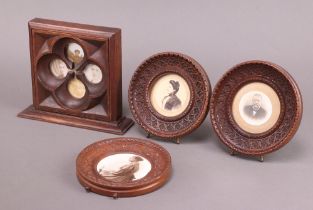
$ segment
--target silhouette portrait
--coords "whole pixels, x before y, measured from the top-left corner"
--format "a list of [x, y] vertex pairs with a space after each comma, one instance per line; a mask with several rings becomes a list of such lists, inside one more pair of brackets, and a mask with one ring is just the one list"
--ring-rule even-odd
[[185, 111], [189, 104], [191, 96], [190, 88], [188, 84], [184, 78], [177, 74], [166, 74], [161, 77], [156, 79], [152, 84], [150, 95], [150, 100], [153, 107], [157, 112], [163, 116], [170, 117], [178, 116]]
[[253, 119], [263, 119], [266, 115], [266, 110], [262, 108], [262, 95], [257, 93], [253, 95], [251, 101], [252, 103], [250, 105], [246, 105], [244, 108], [244, 113], [249, 117]]
[[168, 95], [163, 98], [162, 102], [164, 109], [169, 110], [176, 109], [180, 107], [181, 105], [181, 101], [176, 95], [179, 90], [180, 86], [180, 83], [178, 81], [170, 80], [169, 83], [170, 84], [168, 90]]
[[126, 182], [135, 180], [136, 178], [134, 174], [140, 169], [140, 163], [138, 163], [144, 159], [139, 156], [135, 155], [130, 157], [129, 157], [128, 161], [129, 161], [127, 164], [123, 165], [117, 170], [116, 171], [106, 170], [100, 168], [98, 171], [100, 175], [109, 180], [115, 182]]

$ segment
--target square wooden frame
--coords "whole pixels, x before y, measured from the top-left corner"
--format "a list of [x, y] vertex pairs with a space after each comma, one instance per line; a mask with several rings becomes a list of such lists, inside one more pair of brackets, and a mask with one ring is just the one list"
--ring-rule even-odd
[[[35, 18], [29, 22], [29, 37], [31, 65], [31, 72], [33, 92], [33, 104], [18, 115], [19, 117], [38, 120], [89, 129], [118, 134], [122, 134], [128, 130], [133, 124], [132, 120], [122, 116], [122, 78], [121, 55], [121, 30], [117, 28], [112, 28], [73, 23]], [[98, 57], [99, 62], [107, 61], [108, 75], [108, 81], [106, 97], [107, 102], [105, 114], [101, 113], [79, 112], [75, 110], [65, 109], [58, 107], [41, 105], [42, 103], [51, 93], [43, 89], [38, 80], [37, 73], [36, 62], [38, 58], [38, 53], [44, 44], [50, 45], [47, 37], [60, 36], [76, 39], [85, 39], [91, 42], [99, 42], [107, 44], [107, 56], [103, 57]]]

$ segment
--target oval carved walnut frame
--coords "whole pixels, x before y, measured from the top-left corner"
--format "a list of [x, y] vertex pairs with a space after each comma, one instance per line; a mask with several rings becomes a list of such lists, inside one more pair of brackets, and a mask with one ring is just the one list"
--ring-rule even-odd
[[[154, 143], [144, 140], [132, 138], [112, 138], [94, 143], [86, 147], [78, 156], [76, 162], [76, 174], [79, 181], [86, 190], [99, 194], [116, 198], [121, 197], [128, 197], [142, 195], [154, 191], [166, 183], [171, 173], [171, 158], [169, 153], [162, 147]], [[143, 175], [139, 179], [135, 180], [135, 176], [131, 176], [131, 180], [123, 177], [128, 177], [129, 172], [134, 168], [133, 165], [124, 165], [116, 169], [123, 170], [123, 174], [115, 171], [111, 173], [101, 174], [102, 170], [98, 166], [101, 161], [106, 158], [126, 154], [141, 156], [140, 160], [145, 159], [150, 165], [150, 169]], [[144, 165], [138, 165], [137, 172], [142, 169]], [[119, 163], [114, 162], [114, 166]]]
[[[17, 116], [21, 117], [45, 121], [101, 131], [119, 134], [123, 134], [133, 123], [133, 121], [122, 116], [122, 111], [121, 52], [121, 30], [116, 28], [111, 28], [56, 21], [41, 19], [34, 19], [29, 22], [30, 49], [32, 72], [33, 100], [33, 104]], [[69, 56], [68, 51], [71, 45], [75, 46], [82, 57]], [[57, 62], [56, 66], [59, 73], [66, 68], [66, 74], [58, 78], [53, 71], [53, 62]], [[93, 66], [97, 67], [96, 72], [85, 73], [89, 66]], [[95, 82], [89, 79], [95, 77]]]
[[[210, 106], [210, 114], [213, 127], [222, 143], [223, 143], [231, 150], [231, 154], [237, 153], [246, 155], [259, 156], [261, 161], [263, 161], [263, 155], [267, 154], [279, 149], [290, 141], [299, 127], [302, 116], [302, 100], [299, 88], [293, 78], [281, 67], [269, 62], [261, 61], [250, 61], [239, 64], [228, 71], [219, 81], [214, 89]], [[280, 104], [279, 109], [280, 111], [275, 124], [265, 131], [258, 133], [248, 132], [238, 125], [234, 117], [237, 113], [233, 113], [232, 108], [235, 97], [239, 90], [246, 85], [251, 84], [256, 82], [267, 85], [275, 92], [278, 97]]]
[[[145, 60], [137, 69], [134, 74], [130, 83], [128, 96], [130, 109], [136, 122], [148, 133], [148, 138], [151, 135], [167, 139], [175, 139], [178, 144], [181, 137], [190, 133], [200, 126], [206, 117], [208, 112], [211, 93], [211, 86], [207, 75], [203, 68], [195, 60], [188, 56], [179, 53], [169, 52], [164, 52], [152, 56]], [[182, 88], [182, 84], [185, 83], [185, 89], [188, 89], [188, 96], [189, 100], [185, 103], [185, 107], [179, 114], [171, 116], [162, 115], [162, 108], [158, 112], [153, 104], [152, 95], [152, 91], [157, 82], [169, 75], [180, 79], [176, 80], [178, 81], [168, 79], [167, 82], [173, 86], [181, 79], [180, 87]], [[170, 95], [178, 94], [177, 90], [162, 98], [164, 99]], [[160, 101], [163, 96], [160, 95]], [[160, 89], [166, 89], [161, 87], [160, 87]]]

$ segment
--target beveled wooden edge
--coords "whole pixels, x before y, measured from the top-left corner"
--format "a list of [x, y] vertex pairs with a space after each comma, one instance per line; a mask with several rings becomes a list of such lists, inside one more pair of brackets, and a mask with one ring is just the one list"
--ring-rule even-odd
[[[84, 148], [77, 157], [76, 162], [76, 175], [79, 182], [85, 189], [88, 192], [93, 192], [98, 194], [112, 197], [116, 198], [123, 197], [130, 197], [137, 196], [145, 194], [152, 192], [156, 190], [165, 184], [169, 179], [171, 175], [172, 171], [171, 161], [171, 157], [169, 153], [166, 149], [159, 145], [153, 142], [142, 139], [123, 137], [118, 138], [111, 138], [99, 141], [91, 144]], [[101, 156], [96, 155], [94, 159], [89, 157], [88, 153], [96, 152], [95, 149], [100, 147], [105, 144], [112, 150], [107, 154], [115, 154], [115, 149], [118, 145], [114, 145], [114, 143], [119, 141], [130, 145], [135, 141], [134, 147], [139, 146], [135, 144], [137, 143], [141, 146], [144, 145], [148, 147], [152, 147], [155, 149], [160, 151], [159, 155], [163, 158], [165, 166], [159, 175], [157, 176], [150, 171], [146, 176], [147, 176], [146, 180], [141, 179], [137, 180], [133, 183], [127, 183], [124, 185], [117, 185], [113, 183], [104, 185], [99, 181], [92, 182], [92, 179], [88, 179], [88, 176], [93, 173], [94, 168], [96, 168], [97, 163], [102, 159]], [[92, 164], [91, 171], [89, 170], [85, 175], [81, 173], [86, 167], [90, 168], [89, 164]], [[152, 163], [154, 159], [149, 159], [152, 158], [145, 157], [144, 150], [142, 154], [135, 152], [136, 154], [141, 155], [146, 158]], [[86, 155], [90, 158], [89, 163], [82, 161]], [[157, 161], [153, 163], [157, 166], [159, 165]], [[152, 169], [157, 170], [153, 165]], [[128, 152], [133, 152], [132, 149]], [[119, 148], [117, 151], [121, 152]], [[122, 144], [122, 148], [124, 148]], [[97, 177], [100, 175], [96, 175]]]
[[43, 29], [50, 30], [52, 29], [56, 31], [63, 31], [65, 30], [71, 33], [79, 32], [80, 33], [84, 34], [91, 33], [95, 36], [100, 37], [109, 37], [121, 32], [121, 29], [112, 27], [97, 26], [86, 24], [77, 23], [61, 21], [48, 19], [38, 18], [34, 18], [28, 22], [29, 27], [33, 29]]
[[288, 135], [289, 135], [289, 139], [287, 143], [290, 141], [297, 131], [301, 123], [303, 112], [303, 102], [302, 95], [300, 89], [298, 85], [294, 79], [290, 74], [288, 71], [287, 71], [282, 67], [276, 64], [268, 62], [271, 65], [279, 70], [288, 80], [293, 87], [294, 92], [295, 91], [297, 107], [296, 118], [293, 128]]
[[40, 110], [36, 110], [32, 105], [17, 115], [18, 117], [23, 118], [42, 121], [47, 122], [70, 126], [75, 127], [93, 130], [97, 131], [110, 133], [119, 135], [123, 135], [134, 123], [131, 119], [124, 117], [121, 118], [117, 121], [111, 121], [95, 120], [67, 115], [60, 114], [52, 112], [48, 112]]
[[158, 189], [164, 185], [168, 181], [171, 174], [171, 170], [169, 170], [165, 175], [165, 176], [160, 179], [156, 182], [149, 185], [138, 188], [121, 190], [117, 190], [113, 189], [100, 187], [90, 182], [79, 174], [77, 172], [76, 174], [79, 182], [86, 190], [87, 191], [93, 192], [100, 195], [103, 195], [115, 198], [128, 197], [133, 197], [142, 195], [150, 193], [157, 190]]
[[[195, 130], [202, 124], [206, 117], [209, 111], [209, 105], [212, 93], [211, 83], [207, 74], [203, 67], [194, 59], [191, 57], [185, 54], [178, 52], [167, 51], [165, 52], [161, 52], [154, 54], [147, 58], [139, 64], [134, 73], [131, 79], [128, 91], [128, 100], [131, 112], [133, 115], [134, 120], [140, 125], [140, 127], [144, 129], [148, 134], [150, 137], [151, 135], [164, 139], [169, 139], [179, 144], [181, 138], [191, 133]], [[166, 133], [162, 132], [155, 132], [148, 127], [142, 123], [135, 111], [133, 103], [131, 99], [131, 86], [133, 85], [133, 81], [137, 74], [138, 69], [142, 66], [146, 64], [149, 60], [154, 58], [155, 57], [162, 56], [164, 55], [171, 55], [181, 57], [181, 58], [186, 60], [192, 64], [199, 72], [207, 83], [207, 84], [204, 85], [207, 91], [207, 96], [209, 96], [205, 98], [205, 103], [208, 104], [204, 107], [208, 107], [203, 112], [201, 116], [202, 117], [197, 118], [194, 124], [191, 126], [184, 132], [174, 135], [167, 135]], [[183, 116], [179, 116], [178, 119], [183, 118]], [[190, 84], [190, 81], [187, 81], [188, 84]], [[158, 74], [156, 77], [159, 76]], [[153, 79], [150, 80], [153, 81]], [[190, 107], [189, 110], [190, 112]]]
[[[241, 154], [253, 156], [257, 156], [261, 157], [262, 163], [264, 159], [264, 155], [268, 154], [275, 151], [279, 149], [288, 143], [292, 138], [295, 134], [299, 127], [301, 122], [303, 111], [303, 107], [302, 96], [299, 88], [297, 84], [291, 75], [282, 67], [278, 65], [268, 61], [256, 60], [251, 60], [249, 61], [242, 62], [234, 66], [222, 75], [222, 76], [217, 83], [213, 91], [213, 92], [210, 104], [210, 118], [212, 125], [213, 129], [216, 133], [220, 141], [229, 148], [232, 154]], [[296, 113], [295, 120], [292, 127], [287, 135], [281, 143], [276, 145], [275, 146], [261, 152], [254, 152], [244, 151], [236, 147], [225, 140], [222, 134], [218, 129], [213, 111], [215, 106], [215, 97], [220, 87], [225, 79], [234, 71], [239, 67], [243, 65], [247, 65], [248, 64], [262, 64], [270, 66], [278, 71], [286, 78], [293, 88], [294, 92], [295, 92], [297, 108]]]

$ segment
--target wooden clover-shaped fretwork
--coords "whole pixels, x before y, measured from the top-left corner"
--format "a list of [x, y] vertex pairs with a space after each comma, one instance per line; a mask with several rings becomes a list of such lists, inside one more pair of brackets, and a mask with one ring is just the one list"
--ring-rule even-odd
[[33, 104], [18, 115], [20, 117], [73, 126], [118, 134], [123, 134], [133, 123], [133, 121], [122, 116], [122, 79], [121, 56], [121, 30], [117, 28], [113, 28], [65, 22], [35, 18], [29, 22], [30, 53], [31, 61], [31, 70], [33, 94]]
[[95, 99], [104, 94], [106, 90], [107, 79], [106, 66], [105, 60], [93, 58], [97, 56], [105, 57], [105, 51], [104, 46], [97, 48], [82, 40], [57, 36], [46, 41], [51, 45], [46, 45], [40, 50], [36, 64], [39, 81], [45, 89], [51, 92], [53, 97], [58, 104], [65, 109], [80, 110], [85, 110], [95, 105]]

